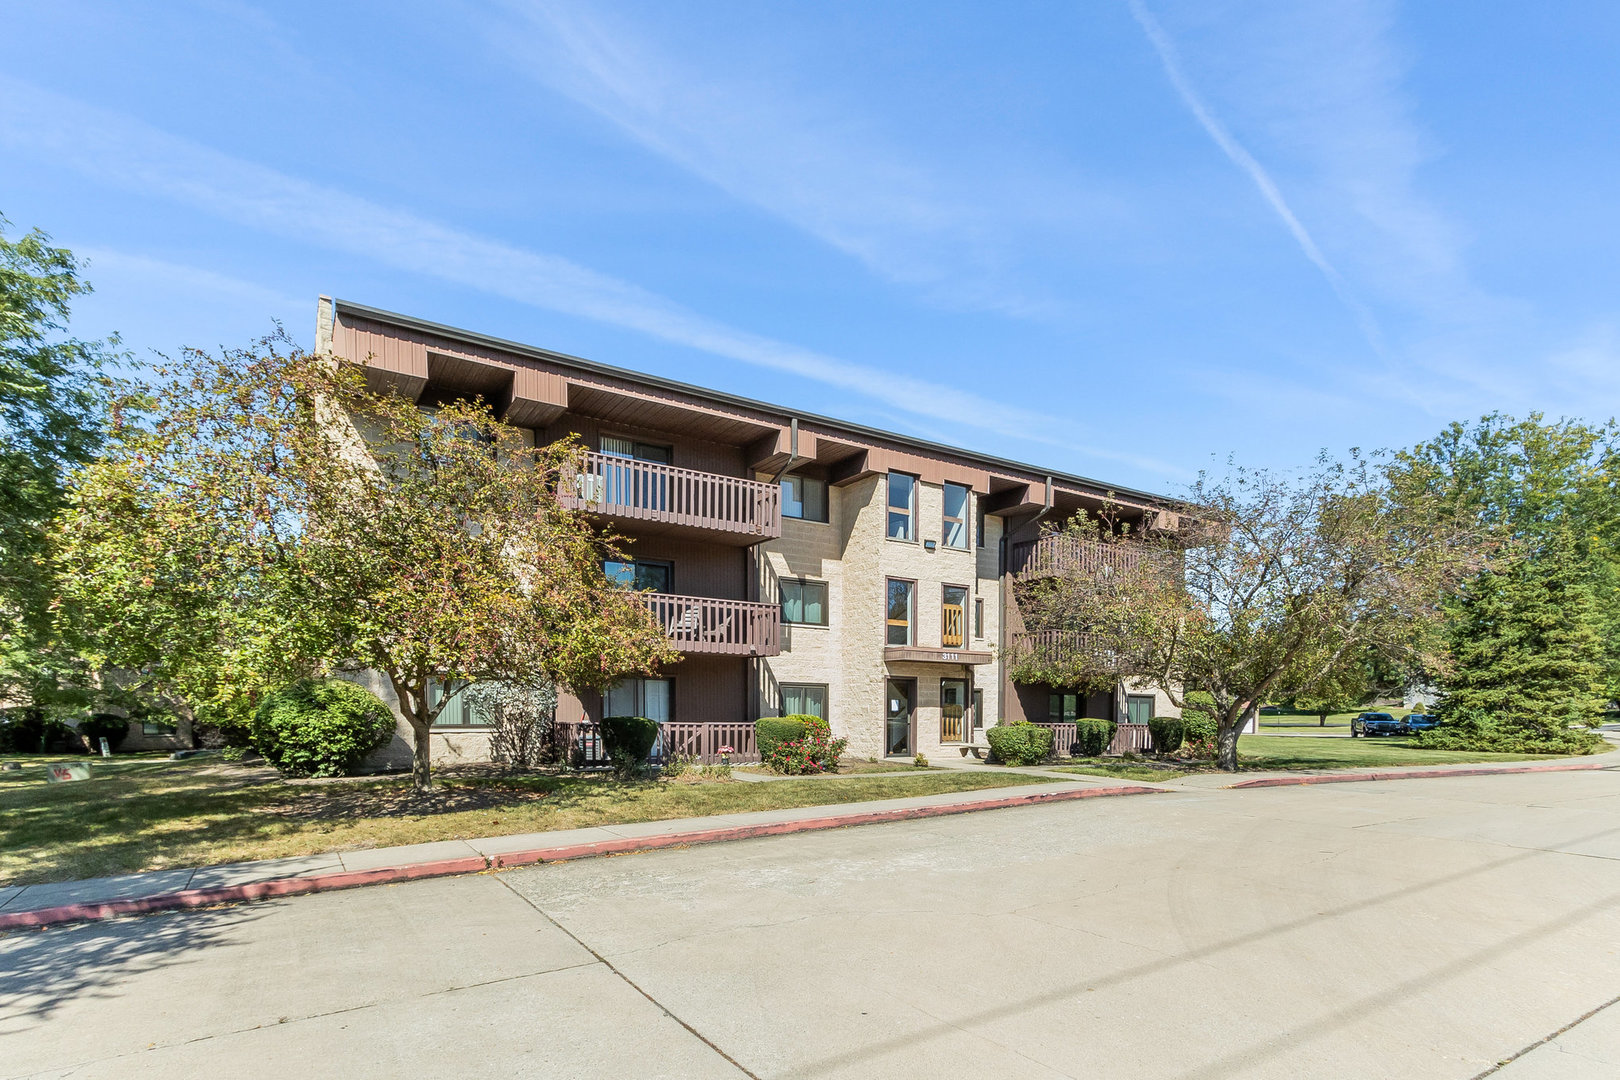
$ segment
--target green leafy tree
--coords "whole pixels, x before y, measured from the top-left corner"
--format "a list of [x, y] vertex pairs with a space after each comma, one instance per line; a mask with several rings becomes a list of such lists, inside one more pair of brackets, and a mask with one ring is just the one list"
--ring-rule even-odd
[[[453, 402], [428, 410], [395, 395], [369, 392], [360, 369], [301, 351], [280, 336], [217, 356], [194, 351], [158, 368], [149, 422], [120, 425], [106, 458], [84, 471], [60, 556], [79, 577], [72, 600], [88, 633], [116, 627], [103, 637], [108, 661], [167, 671], [184, 693], [207, 687], [208, 664], [221, 665], [219, 680], [260, 686], [315, 674], [371, 669], [386, 679], [415, 738], [413, 780], [420, 790], [431, 788], [430, 730], [446, 699], [433, 686], [460, 680], [549, 681], [576, 688], [601, 688], [628, 674], [651, 672], [676, 656], [646, 606], [605, 579], [603, 560], [621, 553], [559, 499], [560, 479], [574, 473], [579, 450], [571, 441], [533, 448], [522, 430], [499, 422], [481, 402]], [[146, 635], [179, 645], [179, 661], [159, 656]], [[120, 592], [134, 607], [102, 599]]]
[[1179, 510], [1187, 524], [1175, 539], [1128, 535], [1087, 522], [1070, 522], [1080, 536], [1106, 544], [1135, 544], [1160, 549], [1159, 558], [1112, 559], [1113, 573], [1068, 575], [1051, 585], [1062, 597], [1049, 597], [1047, 611], [1062, 613], [1055, 630], [1089, 634], [1090, 649], [1121, 673], [1152, 682], [1184, 709], [1183, 687], [1197, 687], [1211, 694], [1217, 726], [1217, 760], [1222, 768], [1236, 770], [1238, 736], [1247, 714], [1262, 702], [1310, 692], [1349, 665], [1377, 655], [1395, 666], [1418, 665], [1445, 588], [1473, 571], [1479, 557], [1468, 531], [1442, 527], [1430, 516], [1395, 499], [1383, 464], [1356, 456], [1346, 464], [1325, 459], [1298, 477], [1240, 468], [1195, 482]]
[[25, 700], [38, 710], [72, 709], [89, 691], [87, 674], [69, 644], [58, 639], [50, 618], [54, 587], [46, 552], [47, 525], [62, 505], [67, 473], [91, 459], [102, 439], [107, 405], [114, 384], [102, 368], [119, 357], [116, 338], [103, 342], [86, 341], [67, 335], [72, 301], [91, 290], [80, 275], [81, 265], [67, 249], [52, 246], [47, 235], [35, 229], [14, 240], [3, 235], [8, 222], [0, 216], [0, 697]]

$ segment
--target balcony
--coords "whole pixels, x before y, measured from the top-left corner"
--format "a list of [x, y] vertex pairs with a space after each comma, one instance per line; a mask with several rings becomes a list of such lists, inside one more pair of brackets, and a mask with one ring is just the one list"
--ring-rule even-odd
[[714, 598], [647, 592], [638, 594], [677, 648], [684, 653], [757, 657], [777, 656], [780, 652], [780, 608], [775, 605]]
[[1025, 580], [1073, 574], [1100, 577], [1133, 571], [1156, 550], [1126, 542], [1109, 542], [1088, 540], [1061, 533], [1050, 533], [1036, 540], [1013, 543], [1010, 554], [1009, 569], [1014, 578]]
[[1011, 661], [1015, 664], [1037, 667], [1066, 668], [1083, 659], [1111, 665], [1116, 655], [1106, 650], [1096, 635], [1080, 631], [1044, 630], [1012, 634], [1009, 651]]
[[636, 524], [638, 532], [693, 534], [717, 542], [745, 546], [782, 536], [780, 488], [772, 484], [594, 452], [584, 453], [581, 467], [562, 493], [563, 505]]

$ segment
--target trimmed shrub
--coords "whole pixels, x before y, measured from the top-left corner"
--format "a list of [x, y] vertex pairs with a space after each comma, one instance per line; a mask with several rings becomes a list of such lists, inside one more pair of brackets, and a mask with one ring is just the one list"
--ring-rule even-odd
[[82, 721], [77, 726], [79, 734], [85, 739], [92, 754], [99, 753], [99, 740], [105, 738], [111, 751], [116, 752], [127, 736], [130, 724], [128, 718], [106, 713], [97, 713]]
[[839, 760], [847, 746], [847, 739], [831, 739], [829, 725], [823, 719], [805, 714], [788, 718], [803, 725], [803, 735], [775, 743], [762, 758], [763, 765], [775, 772], [788, 775], [837, 773]]
[[1186, 753], [1199, 758], [1214, 758], [1217, 748], [1218, 724], [1215, 714], [1215, 705], [1213, 695], [1206, 691], [1192, 691], [1187, 694], [1182, 712], [1183, 744]]
[[1418, 734], [1416, 745], [1428, 749], [1464, 751], [1575, 755], [1593, 754], [1604, 746], [1604, 740], [1594, 732], [1577, 727], [1540, 722], [1538, 718], [1495, 716], [1482, 710], [1450, 710], [1443, 715], [1439, 727]]
[[826, 723], [812, 716], [799, 714], [780, 717], [761, 717], [756, 722], [756, 744], [762, 760], [768, 758], [771, 752], [778, 744], [803, 738], [809, 728], [807, 721], [821, 723], [824, 728]]
[[1071, 752], [1074, 757], [1097, 757], [1103, 755], [1112, 743], [1117, 727], [1114, 720], [1103, 718], [1081, 718], [1076, 721], [1077, 733]]
[[1031, 765], [1038, 763], [1050, 753], [1053, 742], [1053, 733], [1050, 728], [1027, 721], [1018, 721], [1011, 724], [998, 725], [987, 729], [986, 736], [995, 759], [1005, 764], [1014, 766]]
[[645, 773], [650, 753], [657, 740], [659, 731], [657, 721], [639, 716], [603, 717], [600, 726], [604, 748], [613, 766], [615, 773], [622, 778], [630, 778]]
[[1155, 752], [1164, 755], [1173, 754], [1181, 748], [1184, 736], [1184, 726], [1181, 718], [1171, 717], [1154, 717], [1149, 720], [1149, 730]]
[[267, 695], [255, 714], [252, 729], [253, 746], [285, 777], [324, 777], [350, 775], [368, 755], [388, 742], [395, 730], [395, 717], [384, 702], [364, 687], [342, 679], [303, 680]]

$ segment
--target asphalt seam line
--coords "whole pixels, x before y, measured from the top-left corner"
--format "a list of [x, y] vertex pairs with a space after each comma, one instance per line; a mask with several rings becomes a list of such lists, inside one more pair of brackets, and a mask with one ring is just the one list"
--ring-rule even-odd
[[1474, 1076], [1469, 1080], [1481, 1080], [1494, 1074], [1529, 1053], [1550, 1043], [1569, 1031], [1607, 1009], [1620, 1003], [1620, 994], [1606, 1002], [1597, 1006], [1541, 1039], [1522, 1048], [1511, 1055], [1498, 1061], [1490, 1067]]
[[572, 940], [631, 988], [750, 1080], [762, 1080], [759, 1076], [750, 1070], [688, 1022], [676, 1014], [633, 980], [593, 947], [554, 918], [528, 896], [513, 887], [503, 875], [498, 875], [497, 880], [544, 919]]

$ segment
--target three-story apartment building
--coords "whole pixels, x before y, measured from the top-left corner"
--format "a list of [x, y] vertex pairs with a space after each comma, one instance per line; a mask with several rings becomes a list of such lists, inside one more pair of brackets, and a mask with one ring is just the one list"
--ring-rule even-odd
[[[319, 304], [317, 350], [365, 367], [371, 385], [424, 402], [480, 396], [507, 422], [532, 431], [537, 445], [574, 435], [587, 450], [566, 497], [628, 539], [628, 559], [605, 567], [611, 578], [640, 591], [682, 656], [656, 677], [625, 680], [604, 694], [563, 692], [557, 720], [588, 723], [604, 715], [641, 714], [667, 723], [744, 725], [761, 716], [806, 713], [823, 716], [856, 756], [953, 754], [984, 746], [984, 727], [1020, 718], [1049, 723], [1106, 715], [1124, 722], [1175, 712], [1163, 696], [1122, 686], [1112, 693], [1013, 683], [1007, 671], [1010, 651], [1030, 647], [1013, 597], [1015, 576], [1089, 571], [1089, 554], [1042, 535], [1042, 527], [1109, 505], [1139, 529], [1173, 528], [1176, 518], [1162, 497], [618, 368], [325, 297]], [[439, 732], [451, 757], [478, 757], [481, 737], [473, 710], [449, 708]]]

